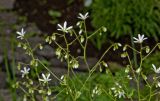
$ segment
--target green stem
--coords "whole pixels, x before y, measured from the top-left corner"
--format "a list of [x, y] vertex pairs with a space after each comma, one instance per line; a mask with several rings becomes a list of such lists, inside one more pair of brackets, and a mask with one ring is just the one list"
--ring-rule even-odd
[[[139, 101], [141, 101], [141, 97], [139, 96], [141, 96], [140, 91], [140, 74], [142, 73], [138, 73], [138, 80], [137, 85], [138, 93], [138, 97]], [[139, 65], [140, 70], [142, 70], [142, 61], [143, 63], [142, 56], [142, 43], [140, 43], [140, 67]], [[142, 71], [140, 71], [140, 72], [141, 72]]]
[[[137, 56], [134, 50], [133, 52], [133, 56], [134, 62], [134, 66], [136, 69], [138, 65], [137, 64]], [[135, 49], [134, 40], [133, 39], [133, 35], [130, 33], [131, 44], [134, 49]]]
[[152, 88], [150, 86], [150, 90], [149, 94], [150, 92], [149, 97], [149, 101], [151, 101], [151, 96], [152, 98], [151, 94], [152, 96]]
[[96, 69], [96, 68], [99, 64], [100, 62], [106, 54], [114, 45], [114, 44], [110, 46], [102, 55], [98, 61], [93, 67], [90, 71], [89, 74], [89, 76], [88, 76], [80, 90], [81, 91], [91, 76]]
[[38, 59], [36, 60], [48, 71], [58, 80], [61, 81], [50, 69], [47, 68], [49, 67], [47, 67]]
[[[66, 38], [65, 33], [64, 34], [64, 38], [66, 45], [66, 47], [67, 51], [66, 49], [67, 56], [69, 56], [69, 48], [68, 42]], [[68, 67], [67, 65], [68, 72], [66, 73], [68, 73], [68, 77], [69, 77], [70, 71], [70, 65], [69, 61], [70, 63], [69, 57], [67, 59], [67, 63]]]
[[143, 57], [143, 61], [144, 60], [155, 50], [158, 45], [160, 45], [160, 43], [157, 43], [147, 55]]
[[85, 39], [84, 51], [84, 55], [83, 53], [84, 57], [84, 61], [88, 69], [89, 72], [90, 70], [89, 65], [88, 65], [86, 52], [88, 40], [87, 36], [88, 38], [87, 34], [86, 25], [84, 20], [84, 25], [85, 33], [85, 37], [86, 41]]

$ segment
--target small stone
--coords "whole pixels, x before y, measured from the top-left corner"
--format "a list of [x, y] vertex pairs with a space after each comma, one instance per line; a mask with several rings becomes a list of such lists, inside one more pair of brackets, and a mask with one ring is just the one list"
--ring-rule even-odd
[[0, 0], [0, 7], [3, 9], [11, 9], [15, 6], [14, 5], [15, 0]]
[[54, 58], [50, 60], [51, 65], [54, 67], [65, 67], [66, 65], [66, 63], [62, 62], [58, 59], [56, 58]]
[[[91, 58], [87, 58], [87, 62], [89, 66], [89, 68], [93, 67], [97, 62], [98, 60], [99, 59], [95, 58], [89, 57]], [[86, 64], [83, 59], [79, 59], [78, 62], [79, 60], [79, 66], [78, 70], [87, 70], [88, 68]]]
[[48, 58], [53, 58], [55, 55], [54, 50], [51, 46], [47, 45], [45, 45], [42, 50], [38, 50], [37, 53], [38, 55]]

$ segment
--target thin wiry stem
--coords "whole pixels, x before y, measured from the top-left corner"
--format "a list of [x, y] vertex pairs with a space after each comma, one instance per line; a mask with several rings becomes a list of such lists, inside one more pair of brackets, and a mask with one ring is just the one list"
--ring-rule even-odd
[[88, 76], [80, 90], [81, 91], [91, 76], [96, 69], [96, 68], [100, 62], [106, 54], [114, 45], [114, 44], [110, 46], [102, 55], [98, 61], [93, 67], [90, 71], [89, 74], [89, 76]]

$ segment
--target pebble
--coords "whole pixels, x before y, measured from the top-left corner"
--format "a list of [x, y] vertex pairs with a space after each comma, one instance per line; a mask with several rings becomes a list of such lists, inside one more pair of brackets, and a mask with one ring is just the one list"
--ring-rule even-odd
[[0, 0], [0, 7], [3, 9], [11, 9], [15, 6], [14, 5], [15, 0]]

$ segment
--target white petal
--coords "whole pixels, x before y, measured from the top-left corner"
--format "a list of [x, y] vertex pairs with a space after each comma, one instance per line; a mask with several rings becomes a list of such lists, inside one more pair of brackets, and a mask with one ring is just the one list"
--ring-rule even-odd
[[49, 73], [47, 76], [47, 79], [49, 79], [50, 75]]
[[49, 79], [46, 81], [51, 81], [51, 79]]
[[138, 40], [137, 38], [133, 37], [133, 39]]
[[27, 70], [25, 66], [24, 69], [25, 73]]
[[63, 28], [66, 29], [67, 25], [67, 22], [65, 20]]
[[82, 19], [84, 17], [81, 12], [80, 14], [79, 12], [79, 15]]
[[60, 29], [64, 29], [63, 28], [60, 24], [56, 24], [58, 25], [59, 28], [60, 26]]
[[142, 40], [144, 37], [144, 35], [142, 35], [141, 38]]
[[43, 73], [42, 75], [43, 79], [46, 79], [46, 77]]
[[134, 41], [134, 43], [139, 43], [138, 39], [137, 41]]
[[152, 66], [155, 72], [156, 72], [156, 67], [153, 63]]
[[85, 17], [88, 17], [88, 11], [85, 15]]
[[56, 29], [61, 31], [63, 30], [61, 29]]
[[21, 34], [24, 35], [26, 33], [22, 27], [21, 32]]
[[73, 28], [71, 25], [70, 27], [69, 27], [65, 30], [69, 30]]
[[39, 79], [39, 81], [44, 81], [44, 79]]
[[139, 33], [138, 35], [138, 39], [141, 39], [141, 35]]
[[81, 19], [83, 18], [79, 16], [77, 18]]
[[30, 71], [30, 68], [28, 68], [27, 71]]
[[146, 40], [148, 38], [143, 38], [143, 40]]
[[158, 74], [159, 72], [160, 74], [160, 67], [156, 70]]
[[24, 73], [24, 71], [22, 69], [20, 72]]
[[16, 33], [19, 35], [23, 35], [21, 33], [17, 31]]

